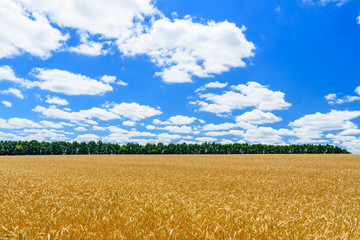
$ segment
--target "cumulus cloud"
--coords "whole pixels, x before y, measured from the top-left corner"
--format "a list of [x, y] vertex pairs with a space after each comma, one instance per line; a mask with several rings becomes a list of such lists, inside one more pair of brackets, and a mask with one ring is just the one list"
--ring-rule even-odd
[[255, 128], [248, 129], [243, 136], [244, 138], [247, 142], [256, 143], [268, 144], [277, 145], [285, 144], [284, 139], [283, 141], [283, 136], [290, 136], [295, 135], [294, 133], [289, 130], [285, 129], [283, 129], [277, 130], [270, 127], [253, 127]]
[[132, 127], [136, 125], [136, 122], [130, 121], [125, 121], [122, 123], [124, 126], [128, 126]]
[[360, 117], [360, 111], [341, 111], [333, 110], [330, 112], [325, 114], [317, 112], [318, 113], [308, 115], [289, 123], [289, 126], [293, 127], [293, 131], [299, 139], [293, 142], [296, 143], [315, 143], [328, 142], [322, 139], [324, 135], [323, 132], [330, 131], [334, 131], [350, 129], [357, 129], [356, 125], [352, 122], [350, 120]]
[[82, 135], [78, 135], [74, 140], [74, 141], [83, 142], [97, 141], [101, 138], [100, 137], [94, 134], [84, 134]]
[[[348, 95], [342, 98], [338, 98], [338, 94], [332, 93], [331, 93], [327, 95], [326, 94], [325, 98], [328, 102], [330, 104], [339, 104], [348, 103], [360, 100], [360, 96], [358, 96]], [[360, 86], [356, 88], [354, 92], [360, 95]]]
[[[155, 134], [148, 132], [142, 132], [135, 130], [133, 130], [129, 131], [115, 126], [111, 126], [106, 128], [106, 130], [108, 130], [112, 133], [102, 138], [103, 141], [108, 142], [126, 143], [131, 142], [138, 142], [136, 138], [143, 137], [156, 137], [156, 134]], [[147, 140], [147, 142], [154, 142], [154, 140]]]
[[357, 20], [357, 24], [359, 24], [360, 26], [360, 15], [355, 19]]
[[36, 123], [31, 120], [22, 118], [11, 118], [7, 120], [0, 118], [0, 128], [7, 129], [12, 129], [31, 128], [40, 128], [44, 127], [40, 125], [41, 124]]
[[351, 122], [349, 120], [356, 118], [360, 116], [360, 111], [342, 111], [332, 110], [330, 113], [324, 114], [318, 112], [314, 114], [306, 115], [301, 118], [289, 123], [289, 126], [296, 128], [304, 128], [317, 131], [323, 131], [340, 130], [349, 128], [355, 125]]
[[195, 90], [195, 92], [204, 91], [209, 88], [224, 88], [228, 85], [227, 81], [226, 83], [221, 83], [217, 81], [213, 82], [208, 83], [201, 87]]
[[207, 124], [203, 126], [203, 130], [207, 131], [211, 131], [226, 130], [232, 129], [237, 127], [238, 126], [234, 123], [229, 123], [215, 124], [209, 123], [211, 124]]
[[74, 128], [75, 131], [87, 131], [85, 127], [79, 126], [81, 127]]
[[73, 126], [73, 125], [69, 123], [61, 122], [56, 123], [51, 121], [45, 120], [41, 121], [38, 123], [26, 118], [20, 118], [14, 117], [16, 118], [11, 118], [7, 120], [5, 119], [0, 118], [0, 128], [7, 129], [16, 129], [29, 128], [33, 129], [44, 128], [50, 128], [57, 129], [62, 128], [65, 126]]
[[148, 125], [147, 124], [146, 129], [151, 130], [155, 130], [156, 128], [156, 127], [152, 125]]
[[118, 85], [125, 86], [126, 86], [128, 85], [129, 84], [121, 80], [116, 81], [117, 79], [117, 77], [116, 76], [112, 76], [104, 75], [101, 79], [103, 82], [108, 83], [114, 83]]
[[45, 16], [36, 11], [29, 11], [28, 9], [24, 9], [20, 3], [10, 0], [5, 1], [0, 1], [0, 58], [11, 57], [26, 52], [38, 57], [45, 58], [49, 57], [52, 51], [59, 49], [62, 45], [62, 43], [68, 39], [68, 35], [64, 35], [50, 24]]
[[94, 107], [90, 109], [86, 110], [81, 110], [77, 112], [71, 112], [59, 109], [52, 105], [48, 107], [48, 108], [40, 106], [36, 106], [33, 110], [33, 111], [41, 113], [42, 115], [50, 118], [61, 119], [72, 120], [76, 120], [80, 121], [87, 120], [94, 118], [96, 118], [105, 121], [121, 118], [118, 115], [101, 108]]
[[216, 142], [218, 139], [211, 137], [199, 137], [194, 139], [197, 141], [200, 142]]
[[111, 76], [105, 75], [100, 79], [104, 82], [109, 83], [116, 83], [114, 82], [118, 79], [117, 78], [116, 76]]
[[50, 121], [44, 120], [39, 122], [41, 123], [40, 124], [45, 128], [52, 128], [56, 129], [63, 128], [65, 126], [73, 126], [72, 124], [63, 122], [55, 123]]
[[198, 101], [194, 103], [200, 106], [200, 111], [212, 112], [218, 114], [225, 113], [229, 113], [233, 111], [238, 109], [242, 109], [250, 107], [254, 107], [260, 110], [268, 110], [266, 111], [286, 109], [292, 105], [284, 100], [285, 94], [279, 91], [273, 91], [267, 88], [267, 87], [255, 82], [249, 82], [246, 84], [241, 84], [234, 86], [230, 86], [234, 91], [228, 91], [224, 93], [219, 95], [210, 93], [206, 94], [200, 94], [200, 98], [204, 99], [206, 101]]
[[7, 90], [0, 91], [0, 93], [5, 94], [10, 94], [15, 96], [16, 97], [21, 98], [19, 99], [24, 99], [24, 97], [20, 90], [15, 88], [10, 88]]
[[340, 136], [352, 135], [356, 135], [360, 134], [360, 129], [355, 128], [353, 129], [347, 129], [339, 133]]
[[98, 124], [91, 119], [96, 118], [103, 121], [107, 121], [115, 119], [119, 119], [122, 117], [128, 118], [133, 121], [137, 121], [140, 120], [157, 115], [162, 114], [162, 112], [153, 108], [149, 106], [143, 105], [136, 103], [123, 103], [119, 104], [113, 103], [112, 104], [108, 104], [102, 108], [94, 107], [90, 109], [77, 111], [69, 111], [60, 109], [53, 105], [49, 106], [48, 108], [41, 106], [36, 106], [33, 111], [41, 113], [42, 115], [50, 118], [63, 119], [75, 121], [83, 121], [92, 124]]
[[166, 121], [163, 122], [157, 119], [154, 119], [153, 122], [154, 124], [159, 125], [187, 125], [192, 123], [198, 119], [194, 117], [190, 117], [181, 115], [176, 115], [171, 117]]
[[29, 141], [33, 140], [42, 141], [65, 141], [69, 139], [65, 136], [71, 134], [73, 133], [71, 133], [52, 129], [25, 129], [16, 137], [20, 140], [25, 140]]
[[74, 52], [80, 54], [82, 54], [90, 56], [95, 56], [104, 55], [108, 52], [107, 51], [103, 49], [103, 44], [98, 42], [96, 42], [89, 40], [89, 34], [85, 32], [81, 32], [80, 35], [80, 45], [79, 45], [75, 47], [70, 47], [69, 50], [70, 52]]
[[80, 0], [68, 0], [65, 5], [62, 0], [54, 0], [50, 1], [44, 0], [19, 0], [26, 8], [35, 11], [42, 13], [49, 17], [51, 21], [61, 26], [75, 28], [93, 34], [100, 34], [108, 38], [124, 38], [129, 36], [144, 18], [144, 16], [151, 16], [157, 13], [158, 11], [152, 4], [152, 0], [104, 0], [100, 2], [96, 1]]
[[6, 100], [0, 102], [5, 106], [10, 108], [11, 106], [12, 108], [12, 103], [8, 101], [4, 101]]
[[53, 96], [53, 97], [48, 95], [46, 96], [47, 100], [45, 102], [50, 104], [65, 105], [69, 105], [69, 102], [65, 99], [64, 99], [57, 97]]
[[141, 54], [145, 54], [151, 57], [152, 61], [163, 70], [157, 73], [165, 82], [172, 83], [177, 83], [192, 82], [192, 76], [203, 78], [208, 77], [228, 71], [231, 67], [243, 67], [246, 65], [243, 59], [253, 56], [254, 43], [248, 41], [244, 35], [245, 27], [239, 28], [234, 24], [226, 21], [218, 23], [211, 21], [204, 24], [193, 22], [192, 18], [170, 20], [164, 16], [163, 18], [156, 20], [148, 31], [119, 44], [119, 48], [125, 55], [130, 56]]
[[23, 87], [30, 88], [34, 86], [34, 84], [30, 81], [16, 76], [13, 70], [10, 66], [4, 65], [2, 66], [0, 66], [0, 81], [10, 81], [18, 84], [22, 86]]
[[193, 129], [191, 127], [187, 126], [165, 126], [167, 127], [160, 128], [158, 129], [165, 130], [166, 130], [172, 133], [192, 133], [193, 131]]
[[133, 103], [125, 103], [117, 104], [115, 103], [108, 105], [112, 107], [108, 110], [120, 116], [122, 116], [130, 119], [133, 121], [138, 121], [147, 118], [162, 114], [162, 112], [149, 106], [145, 105], [141, 105], [137, 103], [131, 102]]
[[254, 124], [260, 124], [273, 123], [281, 121], [282, 119], [269, 112], [264, 112], [260, 110], [256, 109], [252, 110], [254, 111], [248, 112], [247, 112], [237, 117], [236, 116], [236, 121], [239, 122], [244, 122]]
[[303, 0], [304, 3], [317, 4], [324, 6], [327, 4], [332, 3], [333, 3], [340, 7], [341, 6], [348, 2], [350, 0]]
[[[19, 54], [21, 50], [43, 57], [48, 57], [51, 51], [58, 49], [63, 41], [67, 40], [68, 36], [62, 35], [60, 31], [50, 25], [48, 21], [62, 28], [68, 27], [77, 30], [80, 37], [79, 45], [66, 48], [71, 52], [79, 53], [94, 56], [105, 54], [109, 51], [103, 48], [106, 44], [112, 45], [115, 40], [119, 49], [125, 56], [133, 56], [141, 54], [148, 55], [161, 70], [156, 75], [161, 76], [164, 81], [169, 83], [180, 82], [191, 82], [193, 76], [202, 78], [209, 77], [225, 72], [234, 67], [242, 67], [246, 66], [245, 59], [253, 56], [254, 44], [246, 39], [244, 33], [245, 27], [239, 27], [227, 21], [219, 22], [209, 21], [205, 23], [195, 22], [192, 18], [178, 19], [171, 20], [163, 15], [153, 4], [153, 0], [104, 0], [100, 4], [95, 1], [79, 0], [68, 0], [65, 5], [62, 0], [18, 0], [18, 4], [9, 0], [2, 9], [11, 9], [11, 11], [4, 10], [6, 14], [2, 21], [9, 31], [2, 31], [8, 34], [2, 38], [7, 39], [12, 36], [22, 36], [9, 42], [0, 40], [0, 49], [4, 49], [0, 56], [8, 56]], [[19, 17], [9, 24], [7, 19], [12, 19], [12, 14]], [[13, 29], [18, 30], [19, 34], [15, 34]], [[119, 81], [120, 86], [125, 82]], [[40, 39], [34, 36], [43, 36]]]
[[213, 131], [207, 132], [203, 135], [215, 137], [216, 136], [222, 136], [229, 135], [242, 136], [244, 133], [244, 131], [240, 130], [232, 130], [228, 131]]
[[34, 83], [43, 90], [47, 90], [53, 92], [60, 93], [68, 95], [100, 95], [113, 90], [113, 89], [109, 84], [101, 82], [80, 74], [75, 74], [67, 71], [55, 69], [47, 69], [37, 68], [33, 70], [33, 75], [41, 81]]

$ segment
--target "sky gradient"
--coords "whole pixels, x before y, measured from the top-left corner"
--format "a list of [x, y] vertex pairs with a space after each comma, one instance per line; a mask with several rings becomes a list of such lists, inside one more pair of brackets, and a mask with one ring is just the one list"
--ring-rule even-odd
[[202, 142], [284, 144], [332, 144], [345, 148], [354, 153], [360, 153], [360, 103], [360, 0], [302, 0], [292, 1], [228, 0], [224, 1], [208, 0], [191, 1], [147, 0], [66, 0], [2, 0], [0, 6], [0, 140], [77, 141], [99, 141], [118, 143], [136, 142], [141, 144], [162, 142], [167, 143], [198, 143]]

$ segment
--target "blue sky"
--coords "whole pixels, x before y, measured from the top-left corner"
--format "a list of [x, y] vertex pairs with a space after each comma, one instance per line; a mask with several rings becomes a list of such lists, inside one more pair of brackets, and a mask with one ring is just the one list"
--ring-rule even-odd
[[292, 1], [228, 0], [224, 1], [116, 0], [97, 1], [93, 0], [3, 0], [0, 5], [0, 140], [79, 141], [98, 141], [122, 143], [133, 142], [142, 143], [199, 143], [203, 142], [285, 144], [332, 144], [346, 148], [354, 153], [360, 153], [360, 103], [360, 0], [302, 0]]

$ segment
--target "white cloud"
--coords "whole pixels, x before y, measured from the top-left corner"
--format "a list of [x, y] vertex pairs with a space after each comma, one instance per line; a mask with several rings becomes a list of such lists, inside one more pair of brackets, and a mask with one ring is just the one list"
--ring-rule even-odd
[[136, 121], [151, 117], [162, 114], [162, 112], [151, 107], [150, 106], [142, 105], [132, 102], [133, 103], [110, 104], [111, 108], [108, 110], [120, 116], [122, 116], [131, 119], [132, 121]]
[[168, 143], [173, 142], [171, 141], [176, 140], [182, 138], [182, 136], [178, 135], [170, 134], [166, 133], [162, 133], [157, 135], [157, 142]]
[[13, 70], [10, 66], [4, 65], [2, 66], [0, 66], [0, 81], [10, 81], [18, 84], [24, 87], [29, 88], [33, 87], [34, 86], [32, 82], [28, 80], [16, 77], [16, 76]]
[[94, 41], [90, 41], [88, 42], [84, 42], [76, 47], [72, 47], [68, 49], [70, 50], [68, 51], [91, 56], [97, 56], [106, 54], [106, 51], [102, 50], [103, 46], [101, 43], [93, 42]]
[[10, 108], [11, 106], [12, 108], [12, 103], [8, 101], [4, 101], [6, 100], [0, 102], [5, 106]]
[[108, 129], [106, 127], [94, 126], [93, 125], [93, 130], [98, 131], [105, 131]]
[[116, 83], [114, 82], [118, 79], [117, 78], [116, 76], [112, 76], [104, 75], [101, 79], [103, 82], [108, 83]]
[[156, 127], [152, 125], [148, 125], [147, 124], [146, 129], [151, 130], [157, 129], [156, 128]]
[[[339, 104], [348, 103], [360, 100], [360, 96], [355, 96], [348, 95], [342, 98], [338, 98], [338, 95], [334, 93], [332, 93], [327, 95], [326, 94], [325, 98], [328, 102], [330, 104]], [[355, 89], [355, 93], [358, 93], [356, 94], [360, 95], [360, 86]]]
[[330, 113], [324, 114], [318, 112], [314, 114], [306, 115], [301, 118], [289, 123], [289, 126], [296, 128], [304, 128], [316, 131], [323, 131], [340, 130], [347, 129], [353, 126], [354, 124], [348, 120], [356, 118], [360, 116], [360, 111], [342, 111], [332, 110]]
[[82, 135], [78, 135], [74, 140], [74, 141], [83, 142], [97, 141], [101, 138], [100, 137], [94, 134], [84, 134]]
[[0, 131], [0, 140], [17, 140], [21, 138], [19, 137], [14, 134], [10, 133], [5, 133]]
[[100, 79], [104, 82], [110, 84], [110, 83], [114, 83], [121, 86], [128, 86], [128, 83], [125, 82], [121, 80], [116, 81], [117, 79], [117, 77], [115, 76], [111, 76], [105, 75]]
[[339, 133], [339, 135], [345, 136], [348, 135], [356, 135], [360, 134], [360, 129], [355, 128], [353, 129], [347, 129]]
[[[136, 142], [140, 139], [135, 139], [133, 138], [144, 137], [156, 137], [156, 135], [152, 133], [148, 132], [142, 132], [134, 130], [129, 131], [124, 129], [119, 128], [115, 126], [111, 126], [106, 128], [111, 132], [111, 134], [103, 138], [102, 140], [106, 142], [129, 143], [127, 142]], [[152, 142], [152, 140], [147, 140], [147, 142]]]
[[192, 123], [198, 118], [192, 117], [190, 117], [181, 115], [178, 115], [170, 117], [167, 121], [163, 122], [160, 121], [156, 119], [154, 120], [154, 124], [171, 125], [187, 125]]
[[0, 58], [6, 57], [10, 57], [21, 54], [23, 52], [27, 52], [31, 54], [42, 58], [46, 58], [50, 56], [52, 51], [56, 50], [61, 47], [62, 43], [68, 39], [68, 36], [64, 35], [58, 30], [50, 25], [46, 17], [32, 10], [32, 12], [22, 8], [20, 4], [14, 1], [8, 0], [4, 0], [0, 2]]
[[73, 52], [90, 56], [95, 56], [104, 55], [108, 52], [105, 50], [103, 50], [103, 44], [98, 42], [96, 42], [89, 40], [89, 34], [85, 32], [81, 32], [80, 35], [80, 42], [81, 44], [75, 47], [70, 47], [68, 51]]
[[247, 112], [237, 117], [236, 116], [236, 121], [239, 122], [244, 122], [254, 124], [260, 124], [273, 123], [281, 121], [282, 119], [269, 112], [264, 112], [260, 110], [256, 109], [252, 110], [254, 111], [248, 112]]
[[10, 88], [7, 90], [0, 91], [0, 93], [5, 94], [11, 94], [21, 99], [24, 99], [24, 97], [21, 92], [20, 90], [14, 88]]
[[226, 83], [221, 83], [217, 81], [213, 82], [211, 82], [195, 90], [195, 92], [204, 91], [209, 88], [224, 88], [228, 85], [227, 81]]
[[192, 76], [204, 78], [227, 71], [233, 67], [243, 67], [246, 65], [243, 59], [253, 56], [254, 44], [246, 40], [244, 33], [245, 27], [239, 28], [234, 24], [226, 21], [217, 23], [211, 21], [204, 24], [193, 22], [191, 18], [170, 20], [164, 17], [153, 23], [149, 31], [137, 36], [133, 37], [126, 41], [119, 44], [119, 48], [126, 56], [133, 56], [139, 54], [146, 54], [150, 56], [155, 64], [163, 69], [157, 73], [165, 82], [172, 83], [177, 83], [192, 82]]
[[31, 10], [35, 10], [48, 16], [52, 22], [64, 27], [69, 27], [82, 30], [94, 34], [100, 34], [108, 38], [126, 38], [139, 28], [139, 22], [146, 16], [151, 16], [157, 13], [158, 11], [152, 4], [152, 0], [102, 0], [101, 2], [84, 0], [67, 0], [65, 4], [62, 0], [20, 0], [26, 8]]
[[73, 134], [71, 133], [65, 132], [52, 129], [48, 130], [49, 129], [26, 129], [19, 133], [23, 136], [19, 136], [20, 140], [25, 140], [32, 141], [30, 140], [44, 141], [48, 140], [53, 141], [64, 141], [68, 140], [68, 137], [67, 139], [66, 134]]
[[360, 15], [355, 19], [357, 20], [357, 24], [359, 24], [360, 26]]
[[215, 142], [218, 140], [216, 138], [208, 137], [199, 137], [194, 139], [197, 141], [200, 142]]
[[224, 93], [219, 95], [213, 94], [201, 94], [200, 98], [204, 99], [209, 102], [199, 101], [195, 102], [200, 106], [200, 111], [205, 111], [214, 113], [218, 114], [223, 113], [229, 113], [237, 109], [241, 109], [249, 107], [254, 107], [261, 110], [279, 110], [287, 108], [292, 105], [284, 100], [285, 94], [279, 91], [274, 91], [270, 90], [266, 87], [259, 84], [255, 82], [249, 82], [245, 85], [241, 84], [235, 86], [231, 86], [231, 88], [239, 92], [232, 91], [228, 91]]
[[136, 122], [130, 121], [125, 121], [122, 123], [124, 126], [128, 126], [132, 127], [136, 125]]
[[7, 120], [3, 119], [0, 118], [0, 128], [7, 129], [12, 129], [31, 128], [40, 128], [44, 127], [40, 125], [41, 124], [36, 123], [31, 120], [22, 118], [11, 118]]
[[81, 110], [78, 112], [70, 112], [59, 109], [52, 105], [47, 108], [40, 106], [36, 106], [32, 111], [39, 112], [44, 116], [51, 118], [59, 119], [74, 120], [82, 121], [87, 120], [94, 118], [97, 118], [101, 120], [106, 121], [120, 118], [119, 116], [113, 113], [103, 109], [94, 107], [90, 109], [86, 110]]
[[65, 105], [69, 105], [69, 102], [65, 99], [64, 99], [57, 97], [54, 96], [54, 97], [48, 95], [46, 96], [47, 100], [45, 102], [50, 104]]
[[352, 153], [356, 154], [360, 154], [360, 138], [355, 137], [353, 136], [348, 137], [350, 138], [344, 139], [344, 137], [341, 137], [340, 144], [340, 145], [348, 150]]
[[[355, 91], [359, 96], [360, 94], [360, 86], [358, 86], [355, 90]], [[360, 16], [359, 15], [359, 17], [360, 17]]]
[[222, 136], [229, 135], [242, 136], [244, 133], [244, 131], [240, 130], [232, 130], [228, 131], [219, 131], [221, 132], [213, 131], [207, 132], [203, 135], [215, 137], [216, 136]]
[[166, 130], [172, 133], [192, 133], [193, 131], [193, 129], [191, 127], [187, 126], [165, 126], [167, 127], [160, 128], [158, 129], [165, 130]]
[[348, 2], [350, 0], [303, 0], [303, 2], [313, 4], [318, 4], [324, 6], [327, 4], [332, 3], [337, 3], [335, 4], [339, 7]]
[[52, 128], [57, 129], [62, 128], [65, 126], [72, 126], [74, 125], [68, 123], [62, 122], [57, 123], [50, 121], [44, 120], [37, 123], [31, 120], [23, 118], [11, 118], [7, 120], [3, 119], [0, 118], [0, 128], [9, 129], [16, 129], [29, 128], [33, 129], [38, 128]]
[[75, 131], [87, 131], [85, 127], [79, 126], [81, 127], [74, 128]]
[[113, 103], [111, 104], [107, 104], [104, 109], [95, 107], [87, 110], [73, 111], [69, 111], [60, 109], [53, 105], [49, 106], [48, 108], [41, 106], [37, 106], [32, 110], [40, 113], [44, 116], [51, 118], [61, 119], [65, 119], [73, 121], [82, 121], [91, 124], [95, 125], [99, 124], [91, 119], [95, 118], [105, 121], [116, 119], [120, 119], [122, 116], [131, 119], [132, 121], [136, 121], [140, 120], [157, 115], [161, 114], [161, 111], [155, 109], [145, 105], [140, 105], [136, 103], [123, 103], [119, 104]]
[[101, 82], [80, 74], [76, 74], [66, 71], [55, 69], [48, 69], [37, 68], [32, 71], [35, 77], [42, 81], [34, 83], [43, 90], [48, 90], [53, 92], [62, 93], [68, 95], [100, 95], [113, 90], [113, 89], [109, 84]]
[[322, 139], [324, 135], [323, 136], [323, 132], [330, 131], [334, 131], [350, 129], [357, 129], [356, 125], [352, 122], [350, 120], [360, 117], [360, 111], [342, 111], [332, 110], [331, 112], [326, 114], [318, 113], [307, 115], [301, 118], [289, 123], [289, 126], [293, 127], [293, 131], [299, 139], [293, 142], [296, 143], [320, 143], [326, 141]]
[[337, 98], [337, 94], [332, 93], [327, 95], [324, 97], [324, 98], [329, 101], [330, 104], [330, 101], [335, 101]]
[[119, 80], [115, 83], [118, 85], [123, 86], [128, 86], [128, 83], [125, 82], [121, 80]]
[[282, 137], [283, 136], [290, 136], [295, 134], [290, 131], [286, 129], [283, 129], [277, 130], [270, 127], [255, 127], [257, 128], [252, 128], [247, 130], [243, 136], [246, 141], [249, 142], [254, 143], [269, 144], [276, 145], [283, 144], [285, 143]]
[[231, 140], [227, 139], [223, 139], [219, 142], [222, 144], [232, 144], [235, 143]]
[[203, 130], [207, 131], [211, 131], [226, 130], [232, 129], [237, 127], [237, 125], [233, 123], [226, 123], [218, 124], [214, 124], [210, 123], [212, 124], [206, 124], [203, 128]]

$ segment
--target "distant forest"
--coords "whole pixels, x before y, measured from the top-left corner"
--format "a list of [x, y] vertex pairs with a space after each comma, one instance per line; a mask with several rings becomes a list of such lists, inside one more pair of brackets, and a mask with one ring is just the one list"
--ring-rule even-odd
[[40, 142], [33, 140], [31, 141], [0, 141], [0, 155], [64, 155], [87, 154], [349, 154], [350, 152], [344, 149], [331, 145], [315, 145], [311, 144], [295, 145], [272, 145], [239, 143], [229, 144], [212, 143], [192, 144], [180, 143], [182, 144], [175, 144], [171, 143], [166, 145], [162, 143], [141, 145], [136, 143], [129, 143], [122, 145], [111, 143], [104, 143], [100, 141], [80, 142], [67, 142], [63, 141], [49, 142]]

